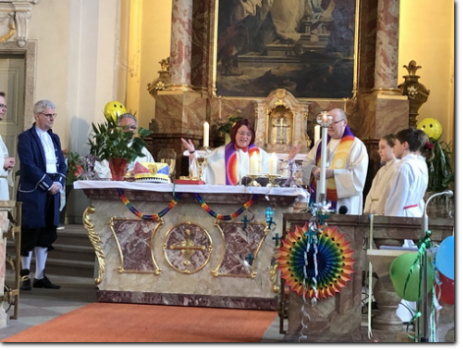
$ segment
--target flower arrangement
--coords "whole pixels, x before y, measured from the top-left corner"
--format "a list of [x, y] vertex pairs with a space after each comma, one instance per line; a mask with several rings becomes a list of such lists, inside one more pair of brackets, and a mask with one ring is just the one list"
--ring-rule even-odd
[[96, 124], [92, 123], [93, 134], [88, 140], [90, 147], [90, 154], [95, 156], [100, 160], [106, 160], [110, 161], [114, 159], [124, 159], [130, 162], [135, 160], [137, 156], [143, 156], [142, 150], [146, 145], [145, 141], [141, 138], [149, 136], [152, 132], [142, 127], [139, 128], [137, 133], [125, 126], [118, 126], [116, 122], [112, 119], [107, 119], [104, 123]]
[[70, 152], [67, 150], [63, 150], [63, 154], [67, 161], [67, 169], [66, 182], [66, 186], [72, 185], [75, 181], [79, 180], [83, 176], [85, 171], [83, 158], [76, 152]]

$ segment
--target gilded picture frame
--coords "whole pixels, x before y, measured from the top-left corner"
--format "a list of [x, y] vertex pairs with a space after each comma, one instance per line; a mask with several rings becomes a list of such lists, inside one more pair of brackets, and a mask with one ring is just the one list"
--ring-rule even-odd
[[358, 0], [238, 0], [230, 1], [218, 0], [217, 13], [215, 85], [216, 95], [227, 97], [266, 97], [272, 91], [279, 88], [286, 89], [297, 98], [352, 98], [356, 83], [356, 56], [357, 16]]

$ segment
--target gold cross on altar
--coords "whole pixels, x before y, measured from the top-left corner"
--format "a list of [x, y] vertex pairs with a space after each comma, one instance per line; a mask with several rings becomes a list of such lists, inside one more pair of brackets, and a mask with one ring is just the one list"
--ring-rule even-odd
[[206, 246], [202, 245], [195, 245], [194, 240], [193, 242], [190, 238], [191, 233], [190, 229], [186, 229], [185, 232], [185, 240], [181, 241], [179, 244], [175, 245], [170, 245], [169, 249], [174, 250], [181, 250], [182, 254], [183, 254], [185, 259], [184, 264], [186, 265], [190, 265], [191, 263], [190, 259], [193, 252], [191, 251], [197, 250], [204, 251]]
[[275, 124], [273, 124], [273, 127], [276, 127], [276, 142], [282, 144], [286, 144], [287, 142], [287, 134], [285, 130], [285, 129], [289, 127], [289, 125], [287, 122], [285, 117], [280, 117], [278, 122]]

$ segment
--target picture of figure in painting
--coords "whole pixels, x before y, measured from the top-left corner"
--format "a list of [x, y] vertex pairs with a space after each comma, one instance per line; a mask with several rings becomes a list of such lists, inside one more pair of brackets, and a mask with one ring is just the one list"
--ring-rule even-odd
[[353, 83], [353, 67], [356, 1], [352, 0], [233, 0], [219, 2], [217, 53], [217, 94], [224, 96], [267, 96], [273, 89], [284, 88], [297, 97], [342, 98], [352, 97]]

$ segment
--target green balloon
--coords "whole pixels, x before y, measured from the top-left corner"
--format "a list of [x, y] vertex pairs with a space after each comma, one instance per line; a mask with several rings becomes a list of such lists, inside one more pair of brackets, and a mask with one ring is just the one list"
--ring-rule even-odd
[[[417, 251], [416, 253], [405, 253], [395, 258], [391, 264], [390, 269], [390, 277], [395, 291], [400, 297], [408, 301], [419, 301], [419, 291], [421, 288], [419, 285], [420, 279], [419, 281], [420, 274], [421, 262], [417, 262], [414, 267], [413, 265], [418, 255]], [[428, 259], [427, 272], [427, 292], [431, 291], [434, 281], [434, 271], [431, 263]], [[411, 274], [409, 269], [413, 266], [413, 271]], [[404, 289], [407, 281], [407, 284], [405, 292]], [[406, 281], [410, 273], [410, 278]], [[423, 294], [421, 294], [421, 298], [423, 298]]]

